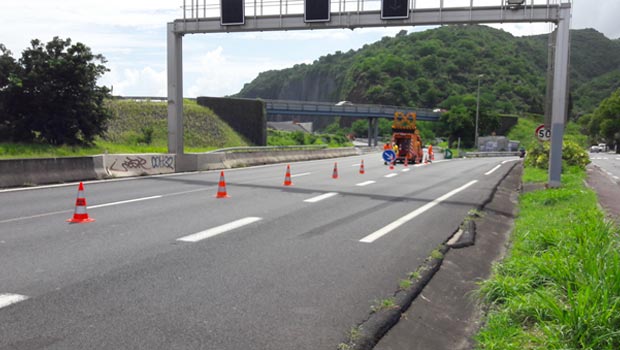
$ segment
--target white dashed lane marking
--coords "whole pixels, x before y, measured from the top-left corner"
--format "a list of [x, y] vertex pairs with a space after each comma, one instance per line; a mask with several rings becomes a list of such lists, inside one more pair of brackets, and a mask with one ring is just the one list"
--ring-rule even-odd
[[11, 305], [28, 299], [28, 297], [23, 295], [15, 294], [0, 294], [0, 309]]
[[451, 191], [427, 204], [400, 218], [384, 227], [361, 239], [360, 242], [367, 243], [371, 243], [387, 234], [427, 211], [437, 205], [478, 182], [476, 179], [470, 182], [452, 191]]
[[376, 183], [376, 181], [368, 181], [364, 182], [356, 184], [356, 186], [360, 186], [361, 187]]
[[331, 193], [328, 193], [304, 200], [304, 202], [311, 203], [315, 203], [320, 201], [337, 195], [339, 193], [333, 192], [329, 192]]
[[229, 231], [251, 224], [258, 221], [262, 220], [262, 218], [256, 217], [248, 217], [241, 219], [219, 226], [200, 232], [180, 238], [176, 240], [179, 241], [194, 243], [205, 239], [210, 238]]

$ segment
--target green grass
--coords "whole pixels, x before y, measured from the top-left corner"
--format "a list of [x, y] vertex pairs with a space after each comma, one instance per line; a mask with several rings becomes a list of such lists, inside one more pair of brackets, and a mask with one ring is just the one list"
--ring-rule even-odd
[[398, 307], [395, 302], [395, 298], [393, 297], [392, 297], [380, 300], [376, 300], [372, 306], [371, 307], [371, 312], [375, 313], [380, 311], [383, 310], [396, 308]]
[[[596, 194], [584, 186], [585, 171], [572, 166], [563, 174], [562, 188], [534, 191], [520, 196], [519, 216], [516, 221], [511, 250], [504, 261], [494, 267], [493, 277], [481, 283], [479, 295], [490, 308], [485, 326], [476, 337], [479, 349], [620, 349], [620, 241], [618, 228], [605, 221], [604, 214], [598, 209]], [[546, 171], [526, 168], [523, 181], [545, 183], [547, 176]]]
[[[104, 137], [97, 138], [93, 146], [87, 147], [54, 146], [38, 144], [26, 144], [0, 143], [0, 159], [21, 158], [37, 158], [85, 156], [107, 153], [121, 154], [150, 153], [167, 153], [168, 149], [167, 122], [167, 103], [148, 101], [118, 100], [107, 100], [106, 107], [113, 113], [108, 125], [108, 129]], [[227, 124], [218, 117], [208, 108], [198, 105], [194, 100], [184, 100], [184, 140], [186, 152], [204, 152], [225, 147], [246, 146], [250, 143], [242, 138]]]
[[297, 131], [292, 132], [270, 129], [268, 129], [268, 133], [267, 142], [268, 146], [280, 146], [303, 145], [326, 145], [329, 147], [341, 147], [352, 146], [352, 144], [345, 136], [329, 134], [310, 134]]
[[[507, 137], [511, 140], [517, 140], [521, 142], [521, 146], [527, 148], [539, 142], [536, 137], [534, 132], [537, 127], [544, 122], [543, 117], [531, 115], [526, 117], [519, 117], [517, 124], [508, 132]], [[564, 136], [564, 141], [572, 141], [577, 143], [583, 148], [588, 148], [587, 136], [582, 134], [580, 130], [579, 125], [573, 122], [568, 122], [565, 127]]]

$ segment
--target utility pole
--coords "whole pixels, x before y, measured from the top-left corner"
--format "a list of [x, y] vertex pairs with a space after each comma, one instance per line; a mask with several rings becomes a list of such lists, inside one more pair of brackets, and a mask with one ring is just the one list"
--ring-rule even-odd
[[485, 76], [481, 73], [478, 77], [477, 99], [476, 111], [475, 126], [475, 144], [476, 152], [479, 148], [478, 142], [479, 134], [479, 130], [478, 132], [479, 126], [479, 115], [480, 95], [480, 88], [481, 78]]

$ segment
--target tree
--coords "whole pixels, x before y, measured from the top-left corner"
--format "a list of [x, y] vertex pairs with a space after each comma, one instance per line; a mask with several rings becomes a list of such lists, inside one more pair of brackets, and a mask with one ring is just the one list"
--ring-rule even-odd
[[[609, 145], [614, 145], [612, 144], [620, 145], [620, 89], [618, 89], [608, 98], [602, 101], [598, 108], [594, 111], [594, 115], [591, 121], [591, 128], [594, 127], [593, 123], [598, 123], [598, 128], [599, 130], [598, 137], [603, 140]], [[617, 147], [617, 153], [620, 148], [620, 147]]]
[[10, 139], [10, 130], [15, 118], [13, 108], [15, 105], [15, 98], [14, 100], [15, 87], [21, 86], [21, 82], [19, 78], [19, 66], [12, 56], [10, 51], [6, 49], [5, 45], [0, 44], [0, 138], [5, 140]]
[[[79, 43], [72, 45], [70, 39], [63, 40], [56, 37], [45, 45], [38, 40], [31, 41], [31, 46], [24, 51], [8, 82], [0, 81], [0, 106], [0, 114], [11, 116], [3, 119], [5, 130], [13, 141], [26, 142], [43, 142], [55, 145], [68, 144], [91, 144], [97, 135], [101, 135], [105, 132], [107, 119], [111, 116], [103, 106], [104, 98], [109, 97], [109, 89], [96, 86], [97, 80], [108, 70], [103, 64], [107, 62], [102, 55], [94, 55], [86, 45]], [[2, 64], [10, 65], [10, 60], [6, 60], [6, 52], [2, 51]], [[9, 99], [13, 102], [9, 105], [1, 102]]]

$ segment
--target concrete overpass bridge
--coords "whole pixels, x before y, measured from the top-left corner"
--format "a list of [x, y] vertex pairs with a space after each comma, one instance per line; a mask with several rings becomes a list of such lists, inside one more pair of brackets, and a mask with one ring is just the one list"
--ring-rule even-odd
[[378, 119], [383, 118], [392, 119], [397, 111], [406, 114], [410, 112], [415, 112], [417, 116], [417, 121], [431, 121], [435, 122], [439, 121], [441, 113], [433, 111], [429, 109], [414, 109], [410, 107], [404, 107], [377, 105], [355, 104], [348, 102], [333, 103], [327, 102], [293, 101], [279, 100], [264, 100], [267, 116], [285, 115], [294, 116], [315, 116], [336, 117], [340, 116], [344, 117], [363, 118], [368, 119], [368, 146], [377, 145], [378, 135]]

